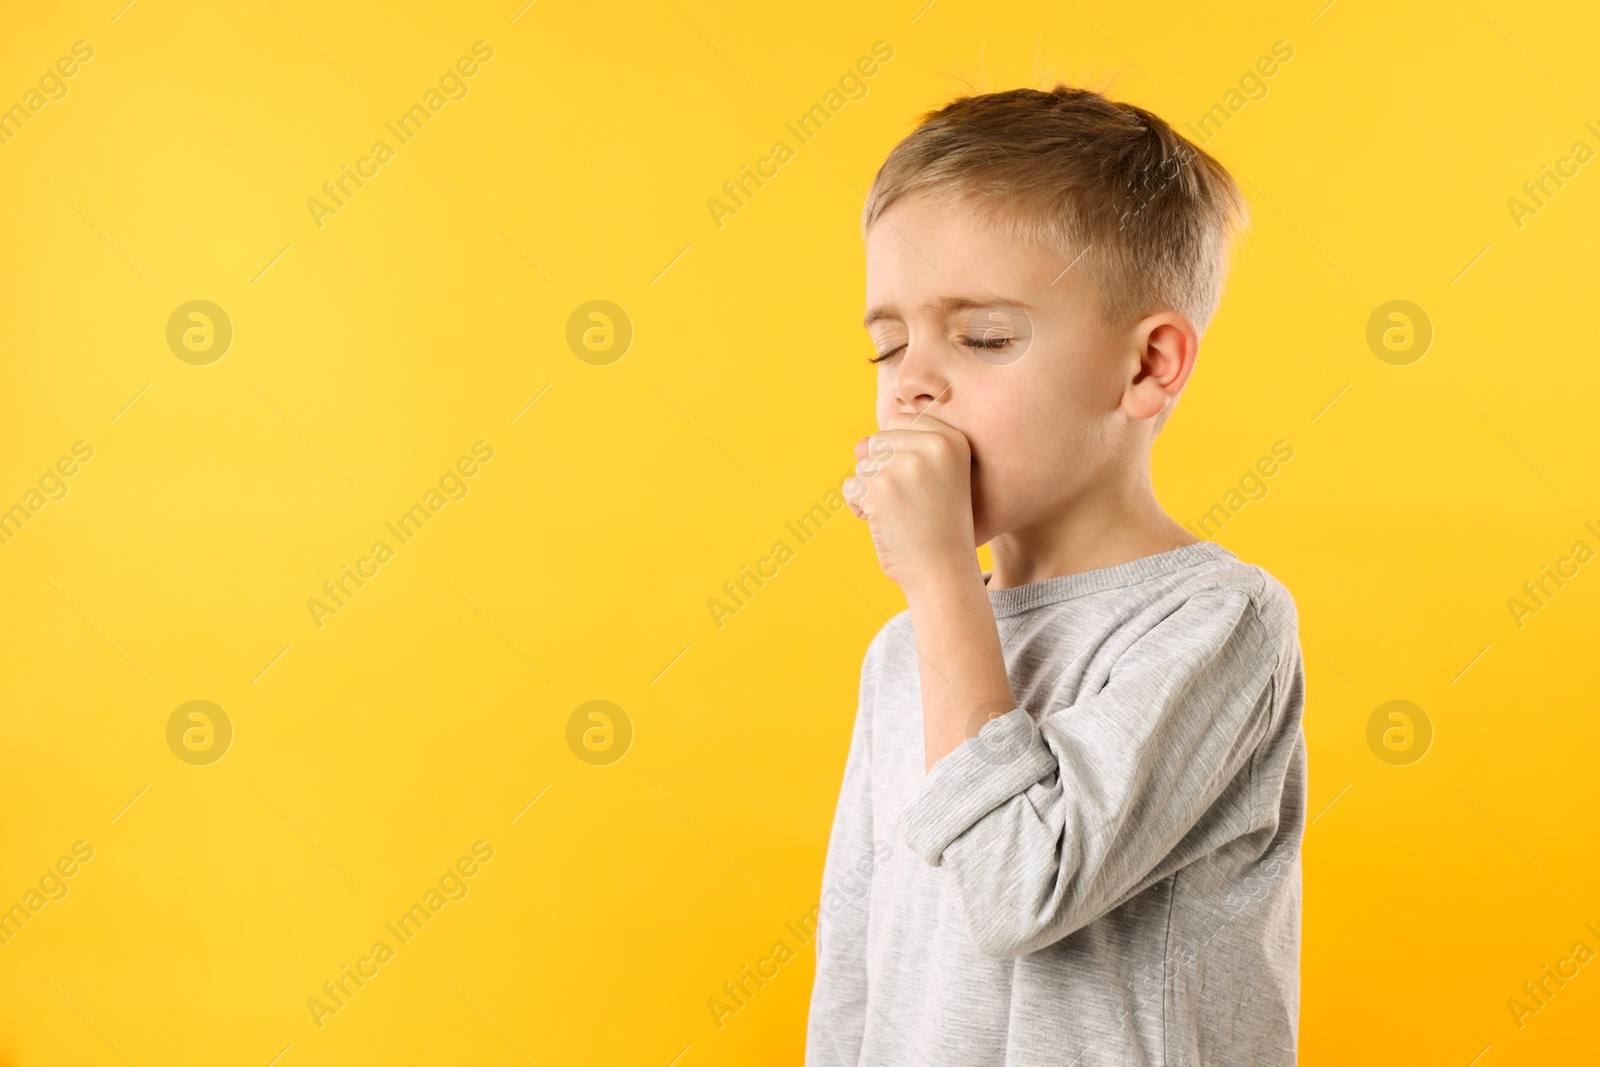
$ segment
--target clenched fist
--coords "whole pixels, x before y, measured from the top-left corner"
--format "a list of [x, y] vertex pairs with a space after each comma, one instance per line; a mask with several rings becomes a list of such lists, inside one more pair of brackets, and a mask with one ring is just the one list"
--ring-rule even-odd
[[950, 570], [975, 567], [975, 541], [971, 489], [971, 452], [967, 438], [954, 427], [929, 414], [894, 413], [888, 420], [888, 427], [855, 443], [856, 475], [843, 483], [844, 494], [853, 514], [868, 521], [875, 550], [884, 573], [906, 590]]

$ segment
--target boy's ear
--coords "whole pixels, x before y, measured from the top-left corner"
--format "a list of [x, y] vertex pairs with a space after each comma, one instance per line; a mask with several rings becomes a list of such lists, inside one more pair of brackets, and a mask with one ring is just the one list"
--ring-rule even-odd
[[1168, 408], [1184, 386], [1194, 367], [1198, 352], [1199, 336], [1192, 323], [1178, 311], [1166, 310], [1146, 316], [1134, 326], [1131, 337], [1133, 350], [1139, 363], [1125, 390], [1121, 407], [1130, 417], [1143, 420], [1155, 417]]

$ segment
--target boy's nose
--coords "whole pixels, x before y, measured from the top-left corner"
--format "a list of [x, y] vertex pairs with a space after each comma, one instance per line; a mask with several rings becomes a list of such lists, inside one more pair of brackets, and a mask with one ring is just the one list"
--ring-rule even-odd
[[896, 400], [902, 410], [918, 413], [938, 402], [947, 395], [952, 384], [929, 365], [926, 359], [920, 360], [913, 358], [912, 346], [908, 346], [896, 375], [894, 384]]

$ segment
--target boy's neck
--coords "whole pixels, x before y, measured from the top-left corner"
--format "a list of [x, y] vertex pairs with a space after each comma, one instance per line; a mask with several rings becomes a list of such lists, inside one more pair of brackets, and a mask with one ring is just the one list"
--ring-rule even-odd
[[989, 590], [1005, 589], [1058, 577], [1117, 565], [1195, 543], [1200, 540], [1165, 513], [1157, 501], [1150, 483], [1139, 476], [1136, 481], [1123, 477], [1111, 485], [1092, 486], [1053, 513], [993, 538], [989, 543], [993, 560], [992, 573], [985, 587]]

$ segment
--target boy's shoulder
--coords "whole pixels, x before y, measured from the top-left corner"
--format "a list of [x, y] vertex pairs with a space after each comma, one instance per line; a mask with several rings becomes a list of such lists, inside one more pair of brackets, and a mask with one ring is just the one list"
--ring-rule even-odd
[[1148, 583], [1137, 592], [1160, 606], [1163, 613], [1196, 598], [1211, 597], [1223, 602], [1231, 601], [1243, 611], [1242, 599], [1249, 602], [1244, 617], [1254, 622], [1263, 647], [1281, 664], [1292, 664], [1298, 657], [1298, 610], [1293, 596], [1285, 585], [1263, 566], [1242, 560], [1231, 551], [1212, 541], [1200, 541], [1186, 547], [1198, 557], [1172, 571], [1165, 580]]
[[1213, 542], [1201, 541], [1190, 547], [1209, 546], [1213, 551], [1210, 557], [1178, 572], [1181, 590], [1191, 596], [1225, 593], [1235, 591], [1248, 597], [1259, 620], [1271, 631], [1294, 633], [1298, 626], [1297, 608], [1293, 596], [1284, 584], [1263, 566], [1243, 561], [1229, 550]]

